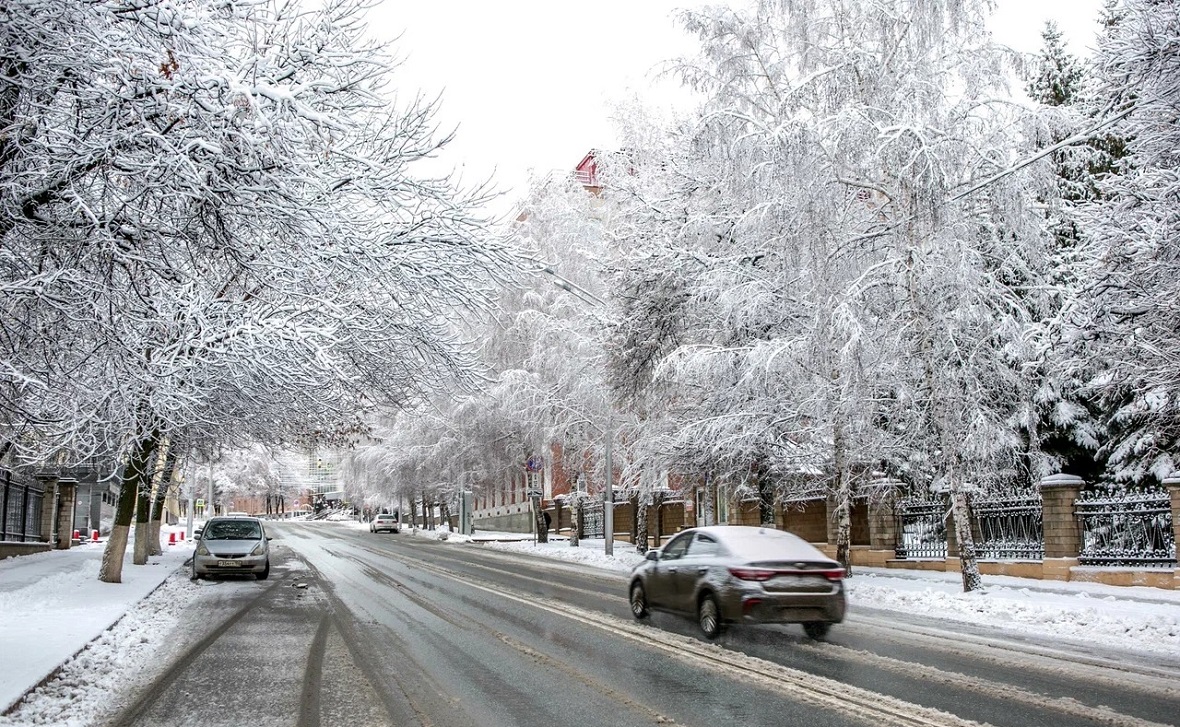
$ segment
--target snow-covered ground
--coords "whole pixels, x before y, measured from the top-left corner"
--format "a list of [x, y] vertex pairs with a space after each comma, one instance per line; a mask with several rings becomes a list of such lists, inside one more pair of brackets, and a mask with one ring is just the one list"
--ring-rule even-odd
[[[0, 713], [55, 671], [59, 678], [30, 695], [8, 716], [0, 717], [0, 727], [48, 724], [63, 726], [91, 724], [121, 696], [111, 688], [128, 674], [152, 669], [151, 655], [168, 649], [167, 638], [179, 614], [209, 589], [194, 588], [180, 567], [191, 552], [189, 544], [177, 544], [142, 568], [126, 564], [123, 584], [102, 584], [96, 579], [103, 546], [99, 544], [0, 561], [0, 678]], [[861, 606], [942, 620], [951, 631], [957, 622], [1032, 635], [1044, 640], [1084, 638], [1087, 643], [1173, 657], [1180, 653], [1180, 592], [1145, 588], [1121, 588], [1089, 583], [1063, 583], [1003, 577], [986, 577], [984, 591], [963, 595], [957, 573], [860, 569], [848, 582], [851, 613]], [[616, 542], [614, 556], [605, 556], [603, 540], [585, 539], [577, 549], [564, 540], [539, 545], [515, 535], [479, 532], [473, 539], [444, 531], [406, 530], [399, 537], [431, 537], [459, 547], [479, 547], [564, 561], [572, 566], [627, 572], [642, 559], [630, 545]], [[317, 527], [367, 529], [362, 522], [316, 522]]]

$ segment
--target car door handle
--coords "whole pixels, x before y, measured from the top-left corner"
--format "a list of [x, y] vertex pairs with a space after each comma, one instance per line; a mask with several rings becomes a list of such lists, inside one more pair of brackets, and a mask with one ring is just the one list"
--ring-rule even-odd
[[706, 567], [698, 567], [697, 570], [697, 574], [700, 575], [704, 575], [708, 572], [708, 568]]
[[668, 569], [669, 573], [674, 574], [678, 572], [678, 568], [672, 567]]

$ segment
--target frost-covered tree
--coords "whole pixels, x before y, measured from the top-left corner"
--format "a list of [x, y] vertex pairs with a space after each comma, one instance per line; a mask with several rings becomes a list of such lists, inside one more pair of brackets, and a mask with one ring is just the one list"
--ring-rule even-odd
[[101, 449], [122, 452], [130, 466], [101, 578], [117, 582], [135, 493], [161, 441], [195, 429], [219, 440], [275, 442], [350, 430], [358, 413], [380, 404], [398, 406], [445, 377], [462, 376], [470, 364], [449, 322], [465, 306], [480, 306], [502, 254], [484, 238], [482, 221], [471, 211], [481, 196], [416, 172], [413, 164], [438, 150], [430, 105], [414, 99], [391, 101], [391, 61], [385, 49], [364, 41], [363, 3], [339, 0], [312, 7], [279, 3], [26, 1], [6, 5], [0, 61], [6, 81], [0, 106], [0, 237], [2, 249], [4, 408], [11, 424], [31, 424], [36, 436], [14, 441], [29, 462], [64, 449], [82, 456]]
[[1050, 237], [1042, 289], [1048, 292], [1037, 297], [1032, 360], [1024, 363], [1024, 375], [1032, 381], [1033, 390], [1022, 415], [1028, 454], [1017, 478], [1025, 484], [1051, 472], [1069, 472], [1093, 482], [1102, 475], [1100, 450], [1107, 435], [1104, 411], [1086, 383], [1102, 370], [1101, 361], [1071, 359], [1071, 347], [1067, 345], [1070, 302], [1083, 285], [1087, 269], [1075, 212], [1077, 207], [1098, 197], [1097, 179], [1114, 168], [1117, 137], [1106, 131], [1102, 136], [1085, 139], [1085, 130], [1094, 126], [1104, 109], [1095, 104], [1093, 79], [1089, 67], [1066, 50], [1061, 33], [1054, 23], [1048, 23], [1042, 34], [1043, 47], [1035, 57], [1026, 91], [1039, 108], [1030, 135], [1036, 149], [1053, 149], [1043, 167], [1045, 182], [1040, 195], [1044, 208], [1044, 226]]
[[679, 70], [708, 99], [698, 120], [676, 131], [677, 141], [633, 162], [628, 237], [634, 251], [620, 279], [620, 353], [614, 370], [621, 387], [674, 414], [675, 437], [694, 442], [702, 461], [747, 460], [729, 472], [741, 477], [767, 469], [794, 487], [816, 472], [825, 478], [846, 514], [852, 473], [883, 465], [920, 488], [936, 487], [950, 492], [966, 590], [979, 587], [966, 495], [1006, 478], [1021, 445], [1015, 431], [1025, 384], [1019, 374], [1044, 242], [1024, 175], [1009, 169], [1020, 146], [1012, 131], [1021, 116], [1004, 83], [1013, 65], [1007, 53], [990, 44], [985, 25], [988, 2], [851, 2], [763, 0], [744, 10], [710, 9], [685, 15], [687, 27], [702, 39], [702, 56]]
[[1175, 3], [1126, 0], [1108, 9], [1108, 26], [1095, 58], [1106, 115], [1123, 119], [1110, 130], [1125, 142], [1127, 155], [1124, 167], [1099, 179], [1097, 198], [1082, 206], [1079, 215], [1086, 255], [1090, 263], [1088, 285], [1079, 298], [1079, 315], [1074, 319], [1076, 344], [1083, 357], [1098, 357], [1106, 367], [1091, 381], [1112, 412], [1111, 441], [1108, 446], [1111, 475], [1122, 482], [1139, 482], [1165, 477], [1178, 468], [1175, 455], [1179, 440], [1180, 374], [1176, 330], [1179, 270], [1176, 253], [1180, 248], [1180, 98], [1180, 8]]

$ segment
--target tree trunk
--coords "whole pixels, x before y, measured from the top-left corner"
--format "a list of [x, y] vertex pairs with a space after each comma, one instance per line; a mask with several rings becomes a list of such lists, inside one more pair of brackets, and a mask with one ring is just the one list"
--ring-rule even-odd
[[842, 422], [837, 422], [834, 429], [833, 452], [835, 474], [836, 530], [836, 558], [844, 568], [848, 578], [853, 574], [850, 559], [851, 505], [851, 478], [847, 462], [845, 432]]
[[173, 486], [172, 480], [177, 461], [175, 441], [168, 445], [163, 466], [152, 505], [148, 537], [148, 555], [153, 556], [162, 555], [162, 546], [160, 534], [166, 499]]
[[537, 536], [538, 543], [548, 543], [548, 530], [544, 518], [544, 513], [541, 498], [532, 498], [532, 507]]
[[658, 548], [661, 546], [662, 532], [664, 528], [663, 511], [664, 498], [662, 492], [653, 497], [653, 504], [655, 513], [654, 547]]
[[155, 451], [159, 438], [159, 432], [154, 430], [135, 444], [124, 472], [113, 525], [104, 550], [99, 576], [100, 581], [111, 583], [121, 583], [122, 567], [139, 489], [144, 485], [150, 460]]
[[701, 517], [705, 526], [711, 526], [716, 524], [715, 517], [715, 488], [711, 477], [706, 474], [704, 485], [702, 489], [704, 494], [703, 503], [699, 503], [702, 511]]
[[636, 509], [636, 514], [635, 518], [637, 531], [635, 544], [637, 553], [641, 555], [645, 554], [648, 549], [648, 533], [647, 512], [648, 508], [643, 499], [639, 499], [639, 504]]
[[579, 547], [582, 523], [582, 493], [580, 489], [580, 478], [576, 478], [571, 489], [570, 507], [571, 511], [570, 547]]
[[952, 472], [951, 481], [952, 512], [959, 553], [960, 565], [964, 593], [982, 589], [983, 585], [976, 556], [969, 499], [967, 493], [962, 490], [962, 485], [957, 469]]
[[141, 478], [136, 496], [134, 531], [135, 535], [133, 555], [133, 565], [147, 565], [149, 546], [149, 528], [151, 513], [152, 485], [154, 479], [155, 463], [155, 451], [148, 462], [148, 468]]

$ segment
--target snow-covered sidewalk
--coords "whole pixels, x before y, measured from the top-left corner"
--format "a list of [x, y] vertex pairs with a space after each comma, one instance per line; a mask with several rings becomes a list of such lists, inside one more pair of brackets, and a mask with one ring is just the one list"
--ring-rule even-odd
[[157, 588], [184, 563], [193, 550], [187, 543], [168, 547], [162, 556], [149, 558], [149, 565], [132, 566], [132, 546], [128, 546], [121, 584], [103, 583], [97, 579], [105, 545], [104, 541], [71, 548], [0, 560], [0, 654], [0, 714], [107, 630], [134, 606]]

